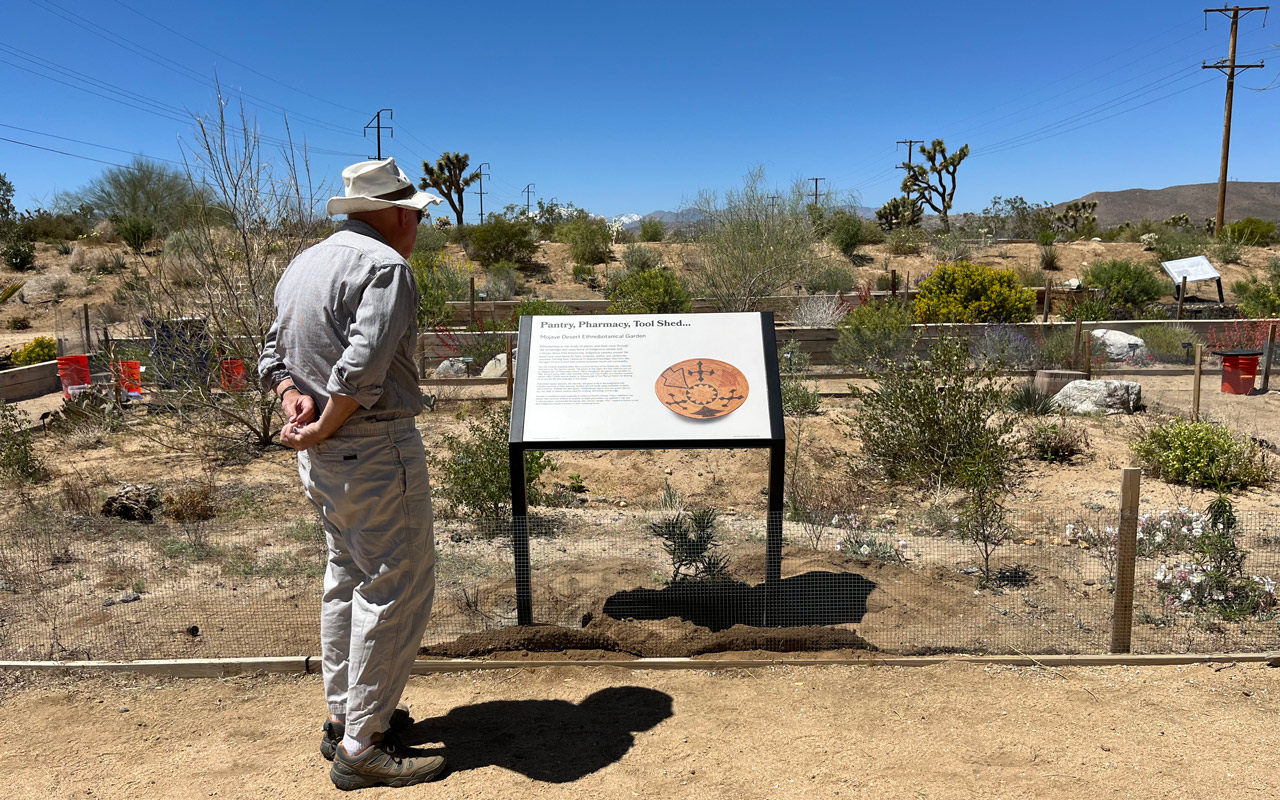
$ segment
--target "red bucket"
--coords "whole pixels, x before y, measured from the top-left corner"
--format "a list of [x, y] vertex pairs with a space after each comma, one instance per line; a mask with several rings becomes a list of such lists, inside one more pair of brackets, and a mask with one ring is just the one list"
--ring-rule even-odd
[[88, 355], [58, 356], [56, 360], [59, 377], [62, 383], [64, 398], [69, 399], [91, 384]]
[[245, 375], [245, 369], [243, 361], [239, 359], [226, 359], [220, 361], [220, 383], [223, 390], [231, 392], [239, 392], [247, 389], [247, 381]]
[[1223, 373], [1220, 392], [1241, 395], [1249, 395], [1253, 391], [1259, 360], [1259, 356], [1223, 356]]
[[141, 365], [139, 361], [120, 361], [113, 364], [121, 389], [131, 396], [137, 396], [141, 394]]

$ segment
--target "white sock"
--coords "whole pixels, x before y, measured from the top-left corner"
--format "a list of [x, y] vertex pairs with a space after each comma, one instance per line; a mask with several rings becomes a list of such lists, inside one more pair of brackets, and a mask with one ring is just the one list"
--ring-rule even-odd
[[345, 732], [342, 742], [342, 746], [348, 755], [354, 756], [358, 755], [370, 746], [372, 740], [368, 737], [355, 737], [349, 730]]

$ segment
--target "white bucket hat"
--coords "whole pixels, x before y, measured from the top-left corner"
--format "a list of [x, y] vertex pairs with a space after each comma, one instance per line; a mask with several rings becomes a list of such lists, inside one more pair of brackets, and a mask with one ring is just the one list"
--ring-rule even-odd
[[444, 199], [434, 194], [416, 190], [409, 178], [396, 165], [393, 158], [382, 160], [363, 161], [347, 167], [342, 172], [344, 195], [330, 198], [325, 209], [329, 216], [398, 207], [422, 211], [431, 204], [442, 203]]

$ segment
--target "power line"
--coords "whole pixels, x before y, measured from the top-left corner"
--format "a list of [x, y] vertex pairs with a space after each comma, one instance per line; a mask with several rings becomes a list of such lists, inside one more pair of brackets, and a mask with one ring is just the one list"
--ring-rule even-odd
[[381, 122], [381, 115], [384, 111], [389, 114], [389, 118], [394, 119], [392, 109], [386, 108], [379, 110], [371, 120], [364, 127], [364, 132], [366, 136], [368, 131], [372, 126], [376, 131], [376, 153], [375, 159], [382, 160], [381, 133], [384, 127], [391, 132], [392, 139], [394, 136], [394, 130], [391, 126], [383, 126]]

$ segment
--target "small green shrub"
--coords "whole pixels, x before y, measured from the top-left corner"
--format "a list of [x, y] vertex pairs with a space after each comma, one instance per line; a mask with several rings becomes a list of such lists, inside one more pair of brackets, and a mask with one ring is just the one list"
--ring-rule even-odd
[[1041, 270], [1048, 271], [1056, 271], [1061, 269], [1059, 255], [1055, 245], [1050, 244], [1040, 248], [1039, 261]]
[[52, 337], [37, 336], [33, 341], [14, 351], [11, 361], [18, 366], [27, 366], [53, 360], [57, 358], [57, 343]]
[[876, 225], [851, 214], [840, 212], [830, 216], [828, 240], [855, 266], [869, 262], [871, 258], [858, 252], [859, 248], [868, 243], [873, 231], [880, 231]]
[[1010, 323], [1031, 321], [1035, 311], [1035, 292], [1022, 286], [1013, 271], [961, 261], [939, 266], [920, 285], [915, 304], [916, 317], [920, 322], [977, 323]]
[[1174, 229], [1165, 229], [1157, 234], [1151, 247], [1156, 253], [1160, 261], [1165, 262], [1203, 254], [1206, 248], [1206, 241], [1204, 237], [1196, 233]]
[[525, 219], [512, 219], [499, 214], [490, 214], [483, 224], [466, 226], [457, 230], [465, 248], [470, 256], [486, 266], [505, 261], [520, 263], [530, 263], [537, 251], [533, 223]]
[[640, 240], [644, 242], [662, 242], [666, 237], [666, 225], [661, 219], [655, 218], [646, 218], [641, 220], [640, 225]]
[[34, 453], [30, 419], [27, 413], [0, 399], [0, 480], [11, 486], [21, 486], [45, 480], [48, 474], [41, 459]]
[[730, 580], [728, 557], [715, 551], [720, 545], [716, 523], [717, 513], [711, 507], [687, 511], [679, 510], [672, 514], [649, 524], [649, 532], [660, 540], [671, 561], [672, 567], [672, 576], [667, 582], [669, 586], [691, 582], [726, 582]]
[[1008, 403], [1008, 407], [1011, 411], [1032, 416], [1044, 416], [1053, 413], [1052, 396], [1039, 390], [1033, 383], [1028, 382], [1020, 385], [1011, 392]]
[[663, 258], [661, 252], [654, 248], [647, 247], [637, 244], [630, 244], [623, 250], [622, 261], [627, 270], [644, 270], [660, 268], [663, 264]]
[[1086, 451], [1089, 445], [1088, 435], [1085, 430], [1063, 420], [1049, 423], [1037, 423], [1032, 426], [1027, 437], [1027, 444], [1032, 456], [1038, 460], [1053, 463], [1065, 463]]
[[132, 250], [139, 254], [156, 235], [156, 228], [154, 222], [149, 217], [130, 216], [120, 220], [116, 224], [116, 230], [122, 241]]
[[[457, 512], [468, 516], [491, 519], [501, 518], [509, 514], [511, 493], [508, 444], [510, 412], [508, 406], [485, 406], [467, 420], [467, 430], [463, 437], [444, 433], [442, 439], [447, 455], [434, 456], [432, 460], [435, 473], [439, 476], [440, 494], [451, 502]], [[529, 451], [526, 455], [526, 474], [528, 501], [531, 506], [545, 505], [546, 494], [538, 482], [543, 473], [557, 469], [555, 461], [544, 451]]]
[[1238, 436], [1225, 427], [1210, 423], [1175, 420], [1146, 429], [1130, 446], [1141, 465], [1153, 476], [1170, 483], [1181, 484], [1223, 492], [1264, 485], [1271, 477], [1264, 452], [1253, 442]]
[[423, 253], [430, 254], [439, 253], [444, 250], [449, 238], [448, 233], [433, 225], [419, 225], [416, 241], [413, 248], [413, 254]]
[[889, 232], [885, 241], [885, 248], [891, 255], [919, 255], [928, 240], [928, 233], [919, 227], [898, 227]]
[[520, 283], [516, 270], [516, 266], [513, 262], [501, 261], [487, 267], [485, 271], [485, 280], [477, 292], [485, 294], [485, 300], [494, 301], [512, 300], [519, 291]]
[[572, 277], [575, 282], [584, 283], [593, 288], [598, 281], [598, 277], [594, 265], [576, 264], [572, 268]]
[[31, 322], [29, 317], [25, 315], [20, 315], [11, 318], [6, 324], [9, 330], [18, 331], [27, 330], [32, 327]]
[[674, 271], [667, 268], [640, 270], [623, 270], [612, 274], [604, 290], [605, 297], [610, 301], [607, 311], [612, 314], [631, 313], [662, 314], [686, 313], [692, 310], [692, 297]]
[[1240, 241], [1229, 234], [1226, 234], [1215, 241], [1212, 248], [1213, 259], [1222, 264], [1238, 264], [1242, 263], [1244, 252], [1244, 246]]
[[1227, 238], [1246, 246], [1265, 246], [1276, 241], [1277, 224], [1273, 222], [1251, 217], [1247, 217], [1225, 226], [1223, 233]]
[[956, 233], [946, 233], [938, 236], [935, 240], [933, 246], [934, 257], [940, 264], [945, 265], [968, 261], [972, 256], [972, 247]]
[[779, 369], [781, 381], [781, 390], [784, 413], [790, 416], [803, 416], [815, 414], [820, 410], [821, 398], [817, 389], [811, 389], [804, 376], [811, 364], [811, 357], [800, 348], [798, 342], [792, 341], [779, 350]]
[[556, 228], [555, 235], [557, 240], [569, 245], [570, 256], [576, 263], [587, 264], [596, 264], [607, 263], [611, 257], [612, 235], [606, 222], [602, 219], [580, 215], [565, 222]]
[[1066, 307], [1061, 310], [1060, 315], [1064, 321], [1097, 321], [1117, 319], [1117, 315], [1113, 306], [1102, 299], [1091, 295], [1073, 299]]
[[413, 252], [409, 261], [419, 293], [418, 320], [420, 326], [428, 328], [448, 323], [453, 316], [447, 302], [468, 300], [469, 296], [470, 270], [465, 266], [454, 263], [443, 258], [441, 253]]
[[806, 292], [810, 294], [833, 294], [852, 291], [856, 280], [855, 276], [848, 268], [837, 266], [822, 268], [813, 275], [806, 279], [803, 285]]
[[511, 330], [517, 330], [520, 318], [524, 316], [552, 316], [569, 315], [573, 313], [570, 309], [560, 303], [538, 298], [525, 298], [513, 310], [511, 318]]
[[1280, 256], [1274, 256], [1269, 259], [1265, 277], [1251, 276], [1246, 280], [1234, 282], [1233, 291], [1240, 299], [1240, 309], [1246, 316], [1254, 318], [1280, 317]]
[[1187, 349], [1183, 347], [1183, 343], [1204, 344], [1204, 340], [1192, 329], [1182, 325], [1146, 325], [1135, 330], [1134, 335], [1142, 339], [1153, 358], [1161, 363], [1182, 363], [1186, 360]]
[[35, 248], [30, 242], [22, 240], [14, 240], [5, 245], [2, 252], [4, 264], [15, 271], [24, 272], [33, 268], [35, 264]]
[[68, 256], [72, 253], [74, 246], [72, 242], [68, 241], [60, 241], [56, 246], [56, 252], [62, 255]]
[[838, 326], [838, 339], [832, 354], [838, 363], [854, 366], [865, 366], [873, 362], [896, 358], [909, 351], [915, 345], [911, 327], [913, 316], [911, 305], [905, 302], [878, 302], [872, 301], [852, 308]]
[[1092, 265], [1083, 273], [1082, 280], [1086, 287], [1102, 289], [1108, 303], [1129, 308], [1138, 308], [1159, 299], [1166, 292], [1166, 283], [1146, 264], [1137, 264], [1127, 259], [1114, 259]]
[[65, 296], [70, 287], [69, 281], [64, 277], [60, 276], [52, 281], [49, 286], [49, 290], [53, 296], [55, 301], [61, 301]]

